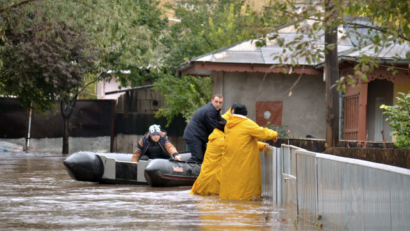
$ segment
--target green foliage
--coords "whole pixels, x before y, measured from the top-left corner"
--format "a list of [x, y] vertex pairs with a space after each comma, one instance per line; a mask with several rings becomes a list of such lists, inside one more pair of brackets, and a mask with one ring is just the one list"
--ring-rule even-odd
[[[140, 74], [149, 69], [161, 68], [164, 52], [164, 48], [159, 41], [167, 24], [168, 20], [157, 7], [159, 1], [143, 0], [107, 0], [103, 1], [87, 0], [30, 0], [17, 3], [13, 0], [0, 1], [0, 64], [4, 62], [0, 70], [0, 92], [18, 96], [25, 106], [29, 106], [32, 100], [41, 112], [51, 107], [50, 102], [56, 99], [67, 100], [68, 95], [76, 95], [87, 84], [98, 79], [89, 80], [89, 77], [108, 70], [133, 70], [129, 76], [120, 74], [120, 79], [123, 86], [133, 86], [138, 85], [145, 80], [146, 76]], [[79, 57], [84, 58], [77, 61], [74, 68], [71, 63], [77, 54], [69, 54], [76, 43], [81, 44], [81, 52]], [[60, 31], [68, 30], [77, 35], [68, 42], [59, 35]], [[81, 70], [78, 74], [71, 75], [71, 70]], [[40, 23], [43, 27], [36, 27]], [[29, 70], [36, 72], [30, 74]], [[86, 73], [91, 74], [87, 78]]]
[[161, 91], [162, 96], [164, 96], [166, 107], [164, 108], [160, 108], [156, 115], [157, 118], [164, 117], [167, 119], [167, 127], [178, 114], [181, 114], [186, 120], [187, 124], [195, 112], [195, 111], [210, 101], [212, 91], [211, 78], [207, 77], [202, 78], [200, 77], [188, 76], [176, 77], [172, 75], [166, 75], [162, 78], [158, 79], [155, 83], [154, 89]]
[[[96, 61], [95, 57], [96, 50], [88, 44], [89, 39], [85, 34], [77, 31], [73, 28], [62, 21], [56, 20], [48, 20], [47, 18], [29, 14], [20, 8], [14, 8], [7, 12], [9, 15], [4, 22], [6, 39], [0, 52], [0, 56], [3, 62], [3, 66], [0, 70], [1, 91], [8, 95], [13, 95], [17, 96], [24, 107], [30, 108], [34, 101], [34, 106], [38, 111], [43, 112], [52, 109], [55, 100], [59, 100], [68, 101], [73, 89], [81, 88], [83, 75], [94, 70], [94, 65]], [[24, 25], [18, 22], [25, 20]]]
[[278, 127], [276, 124], [277, 123], [271, 124], [270, 122], [266, 122], [268, 123], [264, 126], [270, 129], [272, 129], [278, 133], [278, 137], [286, 138], [290, 138], [291, 137], [290, 132], [290, 130], [288, 130], [288, 126], [286, 125], [282, 125]]
[[97, 99], [96, 85], [99, 83], [96, 81], [94, 81], [98, 78], [96, 74], [87, 74], [83, 76], [84, 82], [84, 84], [87, 86], [83, 88], [83, 90], [78, 94], [78, 98], [81, 99]]
[[[291, 53], [281, 54], [276, 55], [273, 59], [277, 59], [284, 65], [298, 65], [298, 60], [304, 58], [310, 64], [319, 63], [324, 61], [324, 55], [335, 48], [337, 44], [327, 44], [324, 46], [318, 46], [313, 42], [323, 38], [323, 32], [330, 28], [337, 28], [341, 25], [352, 28], [344, 31], [340, 38], [349, 38], [357, 40], [355, 47], [352, 51], [361, 51], [365, 47], [376, 54], [383, 49], [388, 49], [395, 44], [410, 43], [409, 15], [410, 7], [408, 0], [350, 0], [346, 1], [332, 0], [327, 1], [318, 1], [313, 4], [306, 4], [302, 8], [291, 1], [275, 1], [267, 9], [260, 19], [263, 25], [255, 25], [255, 29], [264, 34], [257, 44], [263, 47], [268, 42], [276, 42], [279, 46], [283, 47], [283, 51], [291, 51]], [[364, 81], [367, 81], [367, 74], [380, 66], [376, 55], [372, 56], [362, 54], [357, 61], [354, 67], [354, 74]], [[300, 35], [293, 38], [286, 39], [280, 38], [278, 33], [279, 29], [274, 26], [279, 21], [283, 25], [294, 26], [296, 32]], [[353, 75], [349, 75], [342, 79], [338, 82], [337, 87], [345, 91], [347, 84], [354, 85], [356, 80], [353, 79]], [[389, 69], [393, 74], [397, 74], [397, 70], [392, 65]], [[394, 55], [393, 60], [404, 59], [398, 54]], [[326, 10], [326, 2], [332, 7]], [[362, 33], [364, 28], [367, 29], [368, 33]], [[370, 23], [363, 21], [365, 17]], [[405, 56], [410, 58], [410, 53]], [[309, 23], [305, 22], [309, 19]]]
[[202, 1], [192, 0], [186, 0], [184, 4], [166, 5], [175, 12], [175, 17], [181, 19], [181, 22], [173, 24], [169, 30], [169, 32], [161, 41], [167, 48], [167, 55], [164, 62], [166, 67], [171, 70], [183, 63], [193, 58], [222, 48], [244, 40], [251, 39], [256, 36], [255, 30], [247, 26], [254, 23], [257, 19], [257, 14], [249, 8], [246, 8], [245, 1], [241, 0], [235, 0], [221, 1], [216, 4], [214, 0], [206, 0]]
[[174, 23], [167, 32], [161, 39], [162, 44], [166, 47], [164, 63], [163, 67], [168, 74], [164, 75], [159, 71], [150, 71], [149, 75], [154, 81], [155, 85], [155, 89], [160, 90], [165, 99], [167, 107], [159, 110], [157, 117], [163, 117], [167, 118], [168, 126], [174, 117], [181, 113], [188, 123], [194, 112], [209, 101], [212, 93], [212, 87], [211, 78], [208, 77], [204, 78], [188, 76], [180, 77], [175, 77], [175, 68], [185, 62], [195, 57], [208, 53], [244, 40], [253, 38], [255, 35], [254, 30], [247, 26], [257, 20], [256, 14], [246, 7], [243, 0], [237, 0], [219, 1], [217, 5], [214, 0], [206, 0], [202, 1], [192, 0], [186, 0], [184, 4], [166, 5], [175, 12], [175, 17], [181, 19], [181, 23]]
[[397, 100], [397, 105], [390, 106], [384, 105], [380, 107], [386, 111], [383, 114], [391, 116], [385, 120], [390, 121], [389, 125], [390, 125], [392, 131], [390, 135], [392, 136], [396, 136], [396, 140], [395, 145], [399, 148], [410, 148], [410, 91], [406, 94], [401, 92], [397, 93], [402, 97], [396, 97], [398, 101]]

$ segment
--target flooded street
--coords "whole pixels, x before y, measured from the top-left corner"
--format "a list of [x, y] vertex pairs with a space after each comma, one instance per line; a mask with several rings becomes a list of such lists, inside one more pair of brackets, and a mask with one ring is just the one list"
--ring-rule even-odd
[[66, 157], [59, 154], [18, 153], [0, 152], [0, 230], [318, 230], [313, 226], [304, 226], [296, 221], [296, 211], [279, 207], [268, 201], [234, 201], [222, 200], [217, 196], [205, 197], [189, 195], [190, 187], [154, 188], [147, 186], [112, 185], [94, 183], [78, 182], [71, 179], [65, 169], [62, 162]]

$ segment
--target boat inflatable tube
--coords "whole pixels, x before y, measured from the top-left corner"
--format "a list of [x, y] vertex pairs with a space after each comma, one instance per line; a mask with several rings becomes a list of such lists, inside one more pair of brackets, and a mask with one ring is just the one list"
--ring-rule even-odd
[[195, 162], [185, 162], [191, 157], [191, 153], [184, 153], [180, 154], [182, 161], [178, 161], [165, 159], [157, 159], [145, 161], [141, 160], [137, 163], [131, 162], [132, 154], [111, 153], [78, 152], [71, 155], [63, 162], [71, 178], [78, 181], [83, 181], [104, 183], [117, 184], [148, 184], [154, 187], [185, 186], [191, 186], [199, 175], [200, 171], [201, 165]]
[[100, 158], [92, 152], [79, 152], [69, 156], [63, 163], [66, 168], [68, 173], [72, 179], [79, 181], [100, 182], [102, 176], [104, 172], [104, 166]]
[[150, 162], [145, 169], [144, 175], [146, 180], [148, 184], [154, 187], [159, 187], [182, 186], [192, 186], [195, 181], [199, 175], [201, 169], [201, 165], [195, 162], [190, 162], [170, 160], [160, 159], [155, 159]]

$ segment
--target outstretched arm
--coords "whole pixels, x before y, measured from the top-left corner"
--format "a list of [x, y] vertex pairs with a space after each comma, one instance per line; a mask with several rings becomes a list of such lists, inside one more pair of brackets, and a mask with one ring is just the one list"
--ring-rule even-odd
[[259, 140], [267, 140], [276, 139], [277, 135], [277, 132], [270, 129], [261, 127], [251, 120], [248, 120], [246, 126], [250, 135], [258, 139]]
[[165, 148], [167, 151], [169, 155], [170, 153], [171, 157], [172, 157], [176, 160], [182, 161], [181, 160], [181, 158], [178, 153], [175, 147], [168, 139], [168, 137], [165, 137], [166, 140], [165, 144]]

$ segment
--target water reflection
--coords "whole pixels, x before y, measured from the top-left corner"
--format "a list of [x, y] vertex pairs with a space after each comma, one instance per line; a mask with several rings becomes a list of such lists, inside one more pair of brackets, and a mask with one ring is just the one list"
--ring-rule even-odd
[[217, 196], [203, 197], [189, 194], [190, 187], [154, 188], [147, 186], [110, 185], [72, 181], [61, 162], [66, 158], [56, 154], [16, 153], [0, 153], [0, 230], [146, 230], [311, 230], [316, 230], [315, 227], [301, 226], [295, 223], [296, 215], [295, 211], [278, 207], [267, 201], [234, 201], [222, 200]]

